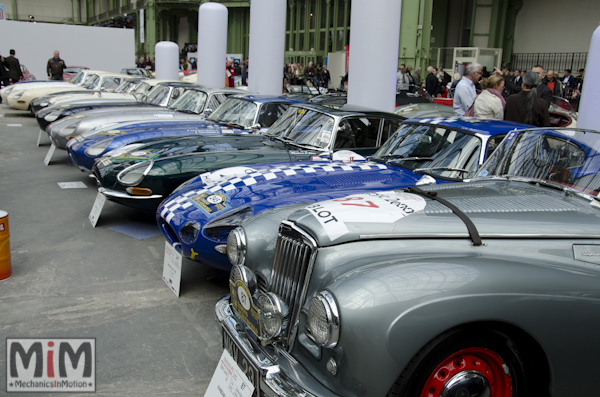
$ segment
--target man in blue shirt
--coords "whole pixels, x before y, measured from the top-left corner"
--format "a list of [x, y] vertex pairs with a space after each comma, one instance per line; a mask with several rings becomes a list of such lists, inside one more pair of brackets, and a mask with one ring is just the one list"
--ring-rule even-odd
[[453, 106], [454, 114], [459, 117], [463, 116], [466, 111], [473, 103], [477, 95], [475, 86], [475, 82], [479, 81], [482, 75], [482, 66], [478, 63], [470, 63], [466, 68], [463, 77], [456, 87], [453, 102]]

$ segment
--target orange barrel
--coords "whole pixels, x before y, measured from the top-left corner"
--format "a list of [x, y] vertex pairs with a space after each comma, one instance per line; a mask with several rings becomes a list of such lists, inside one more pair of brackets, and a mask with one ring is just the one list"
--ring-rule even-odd
[[4, 211], [0, 210], [0, 280], [4, 280], [11, 276], [11, 256], [10, 249], [8, 213]]

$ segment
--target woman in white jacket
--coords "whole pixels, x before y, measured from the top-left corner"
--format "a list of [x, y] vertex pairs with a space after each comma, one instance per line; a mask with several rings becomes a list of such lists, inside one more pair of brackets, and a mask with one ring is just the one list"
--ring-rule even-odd
[[503, 76], [497, 74], [493, 74], [488, 78], [486, 78], [481, 81], [481, 85], [484, 89], [479, 96], [475, 99], [473, 109], [474, 113], [474, 117], [491, 119], [504, 120], [504, 109], [506, 102], [502, 95], [505, 83]]

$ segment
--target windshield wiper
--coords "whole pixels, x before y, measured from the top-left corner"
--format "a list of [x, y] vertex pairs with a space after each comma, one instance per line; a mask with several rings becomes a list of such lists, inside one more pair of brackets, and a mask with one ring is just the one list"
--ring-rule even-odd
[[470, 170], [458, 168], [441, 166], [437, 167], [419, 168], [413, 170], [414, 173], [419, 173], [430, 174], [426, 171], [435, 170], [449, 171], [466, 172], [466, 173], [470, 172]]
[[387, 160], [392, 163], [394, 163], [404, 161], [430, 161], [435, 159], [431, 157], [417, 157], [419, 156], [411, 157], [400, 157], [402, 156], [394, 157], [393, 156]]
[[241, 129], [249, 129], [245, 126], [240, 124], [227, 122], [219, 122], [219, 124], [224, 125], [228, 127], [231, 127]]
[[185, 109], [179, 109], [173, 108], [173, 110], [175, 110], [179, 112], [193, 114], [199, 114], [195, 112], [196, 111]]

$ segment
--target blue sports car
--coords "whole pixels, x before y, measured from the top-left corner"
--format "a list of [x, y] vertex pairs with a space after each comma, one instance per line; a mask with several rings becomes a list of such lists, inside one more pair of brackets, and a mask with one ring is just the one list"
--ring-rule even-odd
[[403, 123], [399, 128], [368, 161], [341, 162], [316, 158], [312, 161], [254, 164], [249, 166], [227, 168], [203, 174], [184, 183], [162, 202], [157, 211], [157, 221], [168, 241], [177, 247], [185, 257], [216, 268], [228, 270], [231, 266], [225, 254], [225, 246], [229, 232], [251, 216], [279, 206], [338, 198], [361, 192], [392, 189], [424, 184], [457, 182], [473, 177], [484, 160], [510, 131], [529, 127], [511, 122], [452, 117], [447, 118], [412, 119]]

